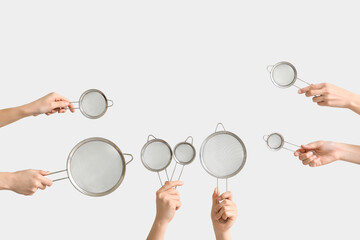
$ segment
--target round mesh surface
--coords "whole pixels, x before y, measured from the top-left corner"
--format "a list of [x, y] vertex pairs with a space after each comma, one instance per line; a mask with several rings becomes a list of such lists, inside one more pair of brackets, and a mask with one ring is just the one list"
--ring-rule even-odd
[[168, 145], [164, 143], [159, 141], [155, 141], [147, 145], [143, 152], [142, 159], [144, 164], [149, 170], [157, 172], [162, 170], [171, 162], [172, 156], [171, 150], [168, 146]]
[[96, 91], [92, 91], [84, 95], [80, 103], [81, 108], [83, 112], [87, 115], [92, 117], [96, 117], [101, 115], [106, 111], [107, 103], [107, 102], [104, 96], [100, 93]]
[[295, 77], [295, 73], [293, 68], [290, 65], [286, 64], [281, 64], [277, 66], [272, 70], [272, 77], [273, 79], [278, 85], [286, 87], [287, 86], [291, 86], [293, 82]]
[[202, 162], [206, 170], [212, 175], [218, 178], [226, 178], [231, 176], [237, 173], [241, 168], [245, 160], [245, 150], [243, 146], [239, 140], [233, 136], [228, 134], [218, 134], [209, 138], [206, 143], [204, 143], [202, 150]]
[[195, 155], [196, 154], [194, 150], [189, 144], [183, 143], [178, 145], [177, 146], [174, 151], [174, 153], [176, 160], [180, 163], [185, 165], [189, 163], [194, 159]]
[[68, 167], [74, 184], [81, 189], [87, 192], [96, 194], [103, 193], [111, 189], [117, 185], [123, 175], [124, 167], [121, 155], [111, 144], [101, 141], [90, 141], [80, 146], [73, 154]]
[[268, 147], [274, 150], [277, 150], [281, 148], [283, 144], [283, 138], [278, 134], [272, 134], [268, 137], [267, 141], [267, 145], [270, 146]]

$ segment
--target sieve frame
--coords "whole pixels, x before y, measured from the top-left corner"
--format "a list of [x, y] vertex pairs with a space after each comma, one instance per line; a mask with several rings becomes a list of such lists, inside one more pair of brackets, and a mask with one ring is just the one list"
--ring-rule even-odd
[[[274, 65], [269, 65], [267, 68], [268, 72], [269, 70], [271, 80], [274, 85], [280, 88], [284, 88], [282, 89], [288, 88], [294, 85], [297, 79], [298, 79], [297, 75], [297, 71], [294, 65], [288, 62], [284, 61], [280, 62], [279, 62]], [[294, 77], [292, 81], [292, 82], [287, 85], [281, 85], [277, 83], [274, 79], [273, 75], [274, 69], [281, 65], [287, 65], [291, 67], [294, 72]], [[271, 66], [271, 70], [270, 68]]]
[[[196, 151], [195, 147], [191, 143], [184, 141], [185, 142], [181, 142], [176, 145], [173, 150], [174, 156], [175, 161], [180, 165], [184, 166], [188, 165], [194, 161], [196, 157]], [[176, 148], [181, 145], [185, 145], [183, 144], [190, 146], [194, 152], [193, 158], [189, 161], [185, 163], [180, 161], [181, 160], [177, 159], [175, 152]]]
[[[149, 135], [148, 138], [148, 140], [143, 147], [141, 151], [140, 157], [142, 162], [146, 169], [150, 170], [150, 171], [159, 173], [160, 172], [166, 169], [171, 163], [173, 156], [173, 152], [170, 146], [165, 140], [159, 139], [153, 136], [154, 135]], [[143, 157], [144, 155], [145, 149], [151, 144], [156, 142], [159, 142], [165, 144], [168, 148], [170, 152], [170, 159], [167, 165], [164, 167], [160, 169], [156, 170], [154, 170], [147, 165]], [[155, 139], [150, 140], [150, 137], [152, 137]]]
[[[90, 119], [97, 119], [103, 116], [107, 111], [108, 107], [109, 107], [113, 106], [113, 101], [108, 99], [107, 98], [103, 92], [97, 89], [90, 89], [86, 91], [80, 96], [80, 97], [78, 102], [79, 108], [82, 114], [86, 117]], [[105, 109], [100, 115], [94, 116], [87, 114], [84, 110], [82, 105], [82, 101], [87, 94], [92, 93], [92, 92], [96, 92], [101, 94], [104, 98], [106, 103]], [[111, 102], [112, 104], [110, 105], [109, 106], [108, 102]], [[72, 102], [75, 103], [77, 102]]]
[[[129, 162], [125, 162], [125, 158], [124, 155], [128, 155], [133, 156], [130, 154], [123, 154], [119, 147], [111, 141], [107, 139], [99, 137], [91, 137], [93, 138], [88, 138], [80, 142], [73, 148], [69, 154], [67, 161], [66, 168], [66, 170], [69, 180], [74, 187], [80, 192], [86, 195], [94, 197], [98, 197], [107, 195], [111, 193], [117, 189], [121, 184], [125, 176], [126, 170], [126, 165], [132, 161], [133, 157], [132, 158]], [[72, 158], [75, 153], [79, 148], [87, 143], [93, 141], [97, 141], [104, 142], [112, 146], [119, 153], [123, 165], [123, 169], [122, 174], [119, 179], [117, 183], [110, 189], [104, 192], [98, 193], [94, 193], [86, 191], [76, 184], [76, 182], [73, 178], [73, 177], [71, 173], [71, 164]]]
[[[282, 149], [284, 145], [285, 141], [283, 136], [279, 133], [275, 132], [276, 133], [272, 133], [269, 135], [265, 135], [263, 136], [263, 140], [265, 141], [268, 148], [273, 151], [278, 151]], [[276, 149], [270, 147], [268, 141], [268, 140], [271, 136], [275, 136], [273, 135], [278, 135], [281, 139], [281, 144], [278, 148], [274, 148]]]
[[[223, 131], [217, 131], [217, 128], [214, 133], [208, 136], [203, 142], [201, 146], [200, 153], [199, 152], [200, 160], [201, 164], [207, 173], [208, 173], [212, 176], [219, 179], [226, 179], [232, 177], [236, 175], [241, 171], [244, 166], [246, 162], [247, 156], [247, 151], [245, 145], [241, 139], [235, 134], [231, 132], [225, 130], [225, 127]], [[223, 135], [224, 134], [229, 135], [233, 137], [240, 143], [243, 148], [244, 154], [243, 161], [239, 168], [231, 174], [227, 174], [229, 175], [219, 177], [214, 174], [209, 170], [204, 162], [203, 155], [204, 148], [208, 141], [212, 138], [219, 135]]]

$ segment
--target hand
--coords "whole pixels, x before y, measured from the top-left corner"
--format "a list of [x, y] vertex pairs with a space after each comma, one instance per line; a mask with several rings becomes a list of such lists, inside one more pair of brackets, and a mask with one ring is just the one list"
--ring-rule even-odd
[[313, 142], [306, 145], [301, 145], [301, 148], [297, 150], [294, 154], [294, 156], [298, 157], [303, 163], [304, 165], [308, 165], [311, 167], [315, 167], [328, 164], [340, 159], [340, 153], [338, 150], [337, 143], [325, 141], [315, 141], [317, 142]]
[[156, 193], [156, 217], [151, 230], [146, 240], [163, 240], [164, 238], [166, 229], [168, 224], [173, 218], [176, 210], [178, 210], [181, 206], [180, 197], [178, 192], [175, 187], [184, 185], [182, 181], [172, 181], [170, 182], [166, 181], [164, 186], [161, 187]]
[[160, 223], [167, 224], [172, 220], [175, 214], [175, 211], [179, 209], [181, 207], [180, 196], [176, 188], [174, 187], [178, 186], [182, 186], [184, 182], [178, 181], [174, 181], [170, 182], [166, 181], [164, 185], [156, 192], [156, 204], [157, 210], [156, 217], [156, 221]]
[[22, 170], [24, 171], [20, 171], [12, 173], [10, 186], [10, 190], [11, 190], [17, 193], [25, 195], [32, 195], [39, 189], [40, 189], [44, 190], [48, 185], [49, 188], [52, 184], [52, 181], [44, 177], [50, 173], [45, 171], [39, 170]]
[[56, 93], [51, 93], [27, 105], [24, 105], [29, 107], [32, 115], [36, 116], [40, 114], [43, 114], [50, 115], [57, 112], [60, 113], [65, 113], [68, 108], [69, 108], [71, 112], [75, 112], [74, 106], [73, 105], [67, 98], [63, 97]]
[[322, 83], [320, 84], [312, 84], [309, 86], [301, 89], [297, 92], [302, 95], [304, 92], [307, 97], [313, 97], [312, 100], [320, 106], [326, 106], [342, 108], [348, 108], [356, 112], [360, 110], [358, 106], [360, 96], [351, 92], [336, 86], [328, 83]]
[[230, 229], [236, 220], [238, 213], [236, 205], [233, 201], [232, 197], [232, 193], [230, 191], [226, 192], [219, 196], [218, 190], [219, 189], [215, 188], [212, 198], [213, 202], [212, 206], [211, 215], [213, 226], [217, 240], [230, 239]]

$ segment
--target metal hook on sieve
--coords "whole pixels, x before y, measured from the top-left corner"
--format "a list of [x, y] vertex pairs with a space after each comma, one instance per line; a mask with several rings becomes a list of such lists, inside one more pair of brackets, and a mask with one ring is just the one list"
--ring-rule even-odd
[[114, 104], [113, 100], [110, 100], [110, 99], [106, 101], [111, 102], [111, 105], [108, 105], [108, 107], [112, 107]]
[[184, 141], [187, 142], [190, 138], [191, 140], [191, 144], [193, 144], [193, 138], [194, 137], [190, 136]]
[[129, 154], [125, 153], [122, 155], [126, 156], [130, 156], [131, 158], [127, 163], [126, 161], [126, 165], [133, 161], [134, 158], [132, 154]]
[[273, 69], [273, 65], [269, 65], [267, 66], [267, 70], [270, 74], [271, 72], [272, 67]]
[[148, 143], [150, 141], [150, 137], [154, 138], [152, 139], [157, 139], [155, 136], [150, 134], [147, 139]]
[[227, 131], [226, 130], [223, 124], [222, 123], [218, 123], [216, 127], [215, 132], [217, 132], [219, 126], [221, 126], [223, 129], [223, 131]]
[[269, 135], [264, 135], [263, 138], [264, 141], [267, 142]]

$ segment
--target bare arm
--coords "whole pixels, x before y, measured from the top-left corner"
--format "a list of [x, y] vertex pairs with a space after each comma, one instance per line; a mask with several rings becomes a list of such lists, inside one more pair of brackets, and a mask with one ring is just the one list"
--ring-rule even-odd
[[19, 194], [27, 195], [31, 195], [35, 193], [39, 189], [43, 190], [47, 187], [51, 187], [52, 183], [53, 182], [45, 177], [49, 173], [41, 170], [25, 170], [12, 173], [8, 172], [4, 172], [0, 173], [0, 190], [10, 190], [15, 192]]
[[304, 165], [308, 165], [314, 167], [328, 164], [338, 160], [346, 161], [351, 163], [360, 164], [360, 146], [342, 143], [339, 143], [327, 141], [316, 141], [303, 146], [302, 144], [301, 149], [299, 149], [293, 154], [297, 157], [302, 161]]
[[2, 127], [29, 116], [36, 116], [42, 114], [50, 115], [57, 112], [62, 113], [66, 112], [67, 108], [69, 108], [71, 112], [75, 111], [72, 103], [67, 99], [61, 96], [56, 93], [51, 93], [33, 102], [17, 107], [9, 108], [0, 110], [0, 127]]
[[325, 106], [343, 108], [347, 108], [353, 111], [358, 114], [360, 114], [360, 95], [354, 93], [336, 86], [332, 84], [326, 83], [321, 83], [319, 84], [313, 84], [298, 91], [299, 94], [304, 94], [308, 97], [312, 97], [313, 102], [317, 103], [320, 106]]
[[178, 191], [174, 188], [177, 186], [182, 186], [184, 182], [178, 181], [174, 181], [170, 182], [165, 182], [165, 185], [158, 190], [156, 194], [156, 210], [157, 210], [155, 219], [153, 225], [149, 234], [146, 240], [164, 240], [166, 230], [168, 225], [173, 218], [176, 211], [181, 207], [180, 197]]

